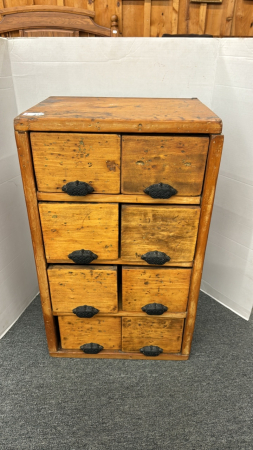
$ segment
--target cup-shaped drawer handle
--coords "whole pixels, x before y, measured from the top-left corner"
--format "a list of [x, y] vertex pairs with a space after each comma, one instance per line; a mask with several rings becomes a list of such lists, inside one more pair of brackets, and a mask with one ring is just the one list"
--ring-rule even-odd
[[149, 264], [158, 265], [163, 265], [167, 262], [170, 261], [170, 258], [166, 253], [158, 251], [150, 251], [140, 257]]
[[144, 193], [148, 194], [151, 197], [155, 199], [167, 199], [177, 194], [178, 191], [174, 188], [168, 184], [161, 183], [157, 183], [157, 184], [150, 185], [150, 186], [144, 189]]
[[151, 303], [142, 307], [142, 310], [148, 314], [149, 315], [161, 315], [168, 310], [168, 308], [162, 304], [158, 303]]
[[62, 191], [66, 193], [71, 196], [85, 196], [92, 193], [94, 191], [93, 187], [88, 184], [88, 183], [80, 181], [77, 180], [77, 181], [67, 183], [67, 184], [62, 187]]
[[84, 306], [79, 306], [72, 310], [73, 313], [76, 314], [77, 317], [82, 318], [91, 318], [99, 312], [100, 311], [96, 308], [88, 305], [82, 305]]
[[79, 347], [84, 353], [91, 354], [96, 354], [103, 350], [104, 347], [96, 343], [88, 343], [83, 345]]
[[68, 255], [68, 258], [72, 260], [77, 264], [88, 264], [99, 257], [91, 251], [89, 250], [80, 249], [82, 250], [78, 250], [74, 251]]
[[146, 346], [140, 349], [140, 352], [144, 354], [146, 356], [159, 356], [163, 351], [163, 349], [157, 346], [152, 346], [151, 344], [150, 346]]

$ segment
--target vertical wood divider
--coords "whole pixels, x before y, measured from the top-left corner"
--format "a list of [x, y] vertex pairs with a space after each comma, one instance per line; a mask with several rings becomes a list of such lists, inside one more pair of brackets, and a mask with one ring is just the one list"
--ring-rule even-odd
[[210, 225], [216, 186], [218, 175], [224, 138], [224, 135], [211, 135], [210, 140], [208, 156], [202, 200], [198, 235], [195, 254], [195, 258], [193, 266], [189, 294], [187, 318], [186, 319], [182, 347], [182, 355], [189, 355], [191, 347], [192, 338], [196, 316], [199, 293], [204, 259], [207, 240]]
[[151, 0], [144, 0], [144, 37], [150, 37], [151, 31]]
[[234, 13], [236, 0], [228, 0], [227, 9], [226, 7], [225, 18], [223, 15], [223, 19], [221, 23], [220, 36], [230, 36], [232, 33], [232, 29], [234, 18]]
[[120, 35], [123, 34], [123, 0], [117, 0], [116, 5], [116, 9], [115, 13], [118, 17], [118, 26]]
[[178, 22], [179, 4], [179, 0], [173, 0], [172, 3], [172, 34], [177, 34], [178, 32]]
[[207, 9], [207, 3], [202, 3], [200, 4], [199, 15], [199, 19], [198, 34], [205, 34], [206, 21]]

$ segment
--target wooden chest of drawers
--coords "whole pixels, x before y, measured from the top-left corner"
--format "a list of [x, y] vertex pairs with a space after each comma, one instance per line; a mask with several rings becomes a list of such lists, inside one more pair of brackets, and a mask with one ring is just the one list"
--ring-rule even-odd
[[194, 327], [204, 257], [223, 143], [221, 119], [196, 99], [148, 99], [51, 97], [15, 118], [15, 131], [36, 264], [49, 351], [52, 356], [98, 358], [153, 359], [188, 359]]

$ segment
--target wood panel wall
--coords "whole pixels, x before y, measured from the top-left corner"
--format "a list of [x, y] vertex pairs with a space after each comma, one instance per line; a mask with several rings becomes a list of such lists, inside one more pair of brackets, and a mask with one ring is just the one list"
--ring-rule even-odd
[[113, 14], [117, 14], [119, 18], [119, 28], [124, 37], [159, 37], [165, 34], [209, 34], [220, 37], [227, 36], [253, 36], [253, 0], [223, 0], [221, 4], [199, 3], [191, 3], [190, 0], [0, 0], [0, 8], [5, 8], [35, 4], [40, 5], [52, 5], [69, 6], [87, 9], [95, 11], [95, 22], [100, 25], [110, 27], [110, 19]]

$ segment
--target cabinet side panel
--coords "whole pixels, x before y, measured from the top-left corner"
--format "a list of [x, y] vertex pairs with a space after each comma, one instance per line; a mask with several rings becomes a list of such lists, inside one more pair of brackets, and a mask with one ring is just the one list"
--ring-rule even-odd
[[196, 315], [203, 265], [204, 259], [213, 205], [220, 163], [224, 137], [221, 135], [211, 135], [205, 177], [203, 192], [198, 236], [197, 241], [195, 257], [193, 267], [189, 295], [188, 308], [188, 312], [185, 324], [185, 328], [183, 337], [182, 352], [183, 355], [188, 355], [190, 352]]
[[52, 352], [58, 350], [58, 343], [55, 319], [52, 313], [49, 289], [47, 276], [45, 256], [41, 229], [37, 202], [32, 159], [28, 132], [15, 132], [17, 146], [20, 165], [25, 197], [30, 227], [35, 260], [40, 292], [43, 313], [48, 344], [49, 351]]

